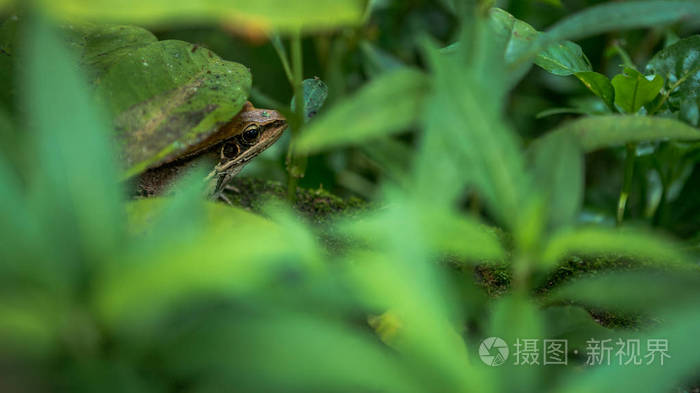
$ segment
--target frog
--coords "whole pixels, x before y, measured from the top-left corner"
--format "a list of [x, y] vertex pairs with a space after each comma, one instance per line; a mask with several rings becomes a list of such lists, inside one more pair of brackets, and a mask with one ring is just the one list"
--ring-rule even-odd
[[104, 108], [113, 129], [122, 169], [121, 180], [136, 185], [136, 195], [149, 196], [162, 195], [183, 171], [202, 161], [209, 161], [210, 174], [204, 179], [208, 195], [213, 198], [224, 199], [223, 191], [245, 165], [277, 141], [287, 127], [286, 119], [276, 110], [256, 108], [249, 100], [252, 87], [252, 71], [246, 66], [231, 59], [224, 59], [203, 45], [176, 40], [160, 40], [150, 32], [138, 26], [84, 23], [67, 25], [63, 30], [71, 47], [79, 54], [79, 60], [94, 94], [96, 104]]
[[239, 191], [228, 184], [242, 170], [245, 165], [276, 142], [287, 128], [287, 121], [279, 112], [269, 109], [257, 109], [249, 100], [237, 115], [223, 127], [199, 143], [192, 146], [179, 155], [164, 161], [140, 174], [137, 178], [137, 194], [143, 196], [153, 196], [163, 194], [177, 177], [203, 160], [215, 164], [213, 168], [205, 178], [207, 194], [214, 199], [219, 199], [231, 205], [231, 201], [222, 192], [228, 190]]

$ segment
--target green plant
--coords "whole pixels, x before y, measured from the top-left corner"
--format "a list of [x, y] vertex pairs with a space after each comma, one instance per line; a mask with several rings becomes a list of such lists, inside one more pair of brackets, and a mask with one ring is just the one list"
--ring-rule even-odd
[[[667, 186], [682, 178], [669, 168], [693, 157], [672, 151], [673, 143], [699, 139], [692, 106], [672, 93], [683, 84], [665, 86], [667, 98], [650, 102], [661, 111], [686, 111], [691, 122], [653, 116], [613, 115], [583, 117], [543, 135], [525, 148], [517, 132], [504, 118], [508, 95], [533, 62], [556, 75], [577, 75], [610, 108], [636, 108], [641, 101], [612, 96], [576, 44], [567, 40], [616, 29], [647, 26], [700, 13], [694, 1], [649, 1], [604, 4], [570, 17], [542, 34], [501, 10], [489, 10], [487, 2], [446, 2], [461, 24], [456, 43], [444, 48], [428, 35], [419, 38], [425, 70], [412, 67], [366, 44], [364, 51], [375, 54], [375, 78], [310, 121], [301, 134], [308, 110], [323, 94], [301, 89], [301, 65], [292, 66], [297, 127], [293, 150], [303, 153], [360, 144], [392, 177], [380, 183], [379, 207], [332, 220], [322, 229], [311, 227], [280, 202], [267, 203], [264, 218], [239, 209], [201, 201], [200, 172], [187, 175], [168, 198], [131, 200], [119, 180], [117, 153], [100, 109], [94, 105], [74, 61], [48, 20], [35, 15], [21, 33], [25, 69], [16, 76], [21, 112], [5, 108], [8, 120], [0, 122], [1, 141], [12, 140], [21, 153], [0, 155], [0, 376], [19, 370], [11, 385], [25, 390], [234, 391], [375, 391], [398, 392], [453, 391], [668, 391], [693, 376], [700, 361], [694, 340], [700, 317], [697, 306], [699, 271], [688, 239], [672, 239], [643, 227], [583, 224], [585, 152], [665, 139], [654, 155]], [[567, 367], [486, 367], [478, 358], [479, 341], [488, 336], [500, 336], [510, 343], [523, 338], [567, 338], [579, 351], [589, 338], [666, 338], [671, 344], [671, 359], [662, 367], [593, 367], [580, 371], [580, 357]], [[602, 273], [563, 284], [543, 295], [534, 290], [541, 279], [572, 257], [625, 258], [640, 269]], [[582, 305], [611, 311], [640, 313], [654, 320], [636, 330], [612, 330], [594, 323]], [[470, 274], [476, 266], [504, 266], [511, 288], [499, 298], [485, 299]], [[152, 21], [183, 11], [179, 7], [147, 13], [136, 4], [128, 17]], [[296, 34], [307, 20], [251, 19]], [[402, 140], [387, 138], [412, 127], [415, 149]], [[250, 2], [225, 7], [232, 15], [249, 13]], [[292, 37], [293, 63], [301, 60], [300, 45], [299, 37]], [[60, 5], [58, 13], [78, 9]], [[103, 16], [113, 13], [85, 7]], [[622, 90], [631, 82], [618, 78]], [[646, 83], [629, 70], [636, 83]]]

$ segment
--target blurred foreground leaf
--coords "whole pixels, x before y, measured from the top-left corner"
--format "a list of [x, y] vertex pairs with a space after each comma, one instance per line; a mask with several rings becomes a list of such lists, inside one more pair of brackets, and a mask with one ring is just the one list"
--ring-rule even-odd
[[195, 194], [191, 204], [197, 205], [205, 215], [199, 227], [186, 218], [193, 206], [183, 205], [173, 211], [174, 216], [188, 221], [179, 223], [168, 221], [161, 224], [162, 216], [168, 212], [168, 206], [179, 201], [166, 199], [151, 199], [132, 202], [129, 206], [132, 225], [137, 225], [136, 239], [143, 237], [143, 246], [135, 248], [125, 261], [104, 271], [100, 282], [97, 303], [101, 313], [109, 322], [118, 326], [128, 326], [135, 322], [154, 321], [182, 302], [204, 295], [216, 294], [226, 297], [251, 291], [280, 278], [282, 274], [297, 270], [309, 273], [308, 269], [314, 270], [308, 249], [315, 246], [303, 228], [288, 231], [268, 220], [242, 210], [201, 201], [201, 194]]
[[260, 315], [255, 318], [220, 316], [194, 324], [194, 328], [185, 330], [178, 334], [170, 346], [165, 346], [166, 366], [182, 377], [186, 377], [197, 371], [201, 376], [198, 383], [218, 391], [224, 386], [246, 391], [304, 391], [310, 388], [341, 392], [355, 390], [394, 392], [421, 392], [428, 388], [427, 381], [420, 381], [420, 375], [411, 369], [411, 364], [387, 349], [365, 330], [328, 319], [276, 310], [273, 315]]
[[84, 258], [99, 260], [115, 251], [119, 243], [122, 228], [121, 199], [125, 195], [118, 181], [116, 158], [113, 152], [113, 144], [107, 122], [96, 111], [86, 85], [77, 71], [75, 59], [71, 58], [56, 33], [45, 24], [35, 20], [27, 26], [26, 63], [24, 102], [27, 108], [35, 108], [27, 121], [34, 131], [36, 163], [36, 175], [32, 180], [31, 190], [34, 212], [44, 224], [47, 236], [51, 236], [54, 249], [46, 251], [59, 258], [65, 258], [74, 264]]
[[351, 97], [339, 103], [311, 122], [298, 142], [298, 150], [312, 152], [330, 148], [362, 143], [372, 138], [403, 131], [415, 123], [422, 109], [422, 104], [429, 87], [429, 83], [425, 75], [413, 69], [400, 69], [383, 75], [368, 84]]
[[680, 307], [670, 312], [662, 325], [648, 332], [643, 333], [627, 334], [625, 338], [640, 340], [647, 354], [652, 353], [647, 345], [655, 342], [660, 343], [662, 349], [665, 341], [667, 351], [665, 359], [660, 359], [663, 355], [659, 352], [653, 353], [654, 357], [643, 356], [643, 365], [619, 364], [613, 360], [612, 364], [590, 369], [589, 372], [573, 375], [559, 391], [566, 393], [581, 393], [593, 391], [606, 391], [610, 389], [623, 393], [632, 393], [641, 391], [658, 392], [664, 392], [671, 391], [678, 386], [679, 382], [692, 377], [700, 365], [700, 353], [691, 343], [697, 338], [697, 328], [700, 324], [700, 314], [697, 302], [690, 306]]
[[365, 4], [363, 0], [260, 0], [256, 1], [240, 0], [66, 0], [59, 1], [41, 0], [40, 4], [56, 16], [67, 19], [90, 19], [152, 25], [175, 24], [198, 24], [204, 22], [219, 22], [237, 30], [293, 32], [299, 29], [308, 30], [332, 29], [341, 26], [361, 23]]
[[550, 138], [546, 138], [539, 143], [535, 145], [534, 156], [534, 169], [535, 181], [546, 196], [546, 202], [550, 224], [553, 229], [574, 224], [576, 218], [583, 204], [584, 170], [583, 155], [574, 136], [570, 134], [557, 134]]
[[[477, 34], [483, 51], [469, 59], [469, 64], [465, 67], [457, 56], [445, 56], [429, 46], [426, 50], [434, 81], [434, 90], [426, 104], [425, 121], [428, 127], [427, 132], [438, 133], [443, 140], [441, 150], [436, 150], [437, 144], [431, 147], [435, 150], [424, 150], [425, 157], [419, 157], [421, 165], [427, 165], [424, 176], [442, 176], [435, 173], [444, 169], [430, 163], [441, 162], [443, 156], [451, 166], [456, 165], [457, 171], [451, 168], [445, 173], [453, 176], [444, 180], [474, 186], [476, 190], [483, 197], [491, 212], [510, 228], [517, 226], [530, 180], [525, 171], [525, 163], [517, 135], [501, 120], [502, 91], [498, 87], [502, 80], [499, 67], [494, 62], [492, 51], [498, 51], [498, 47], [488, 42], [490, 29], [484, 22]], [[480, 67], [491, 68], [483, 75]]]

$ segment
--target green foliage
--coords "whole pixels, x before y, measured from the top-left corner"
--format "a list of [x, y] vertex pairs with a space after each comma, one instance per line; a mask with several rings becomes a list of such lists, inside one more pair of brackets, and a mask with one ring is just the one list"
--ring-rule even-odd
[[696, 35], [679, 41], [657, 53], [647, 66], [648, 71], [663, 77], [666, 82], [664, 96], [669, 110], [673, 113], [679, 113], [679, 117], [690, 124], [697, 127], [700, 121], [700, 96], [698, 92], [700, 88], [700, 36]]
[[[372, 39], [373, 24], [395, 23], [409, 2], [208, 2], [190, 3], [134, 2], [131, 8], [106, 1], [44, 3], [20, 25], [4, 22], [0, 63], [13, 86], [0, 103], [0, 141], [13, 143], [0, 149], [0, 378], [19, 369], [15, 385], [29, 391], [238, 391], [521, 392], [670, 391], [696, 375], [700, 359], [696, 349], [698, 314], [697, 218], [698, 129], [694, 122], [697, 39], [682, 39], [651, 57], [648, 77], [630, 68], [610, 82], [603, 69], [596, 73], [579, 45], [564, 40], [676, 20], [699, 12], [695, 1], [610, 2], [568, 17], [543, 34], [487, 1], [441, 1], [433, 18], [445, 17], [455, 28], [441, 37], [433, 31]], [[367, 207], [311, 226], [281, 200], [262, 203], [262, 215], [202, 199], [204, 168], [185, 173], [166, 198], [130, 198], [131, 185], [120, 181], [119, 135], [109, 125], [110, 116], [144, 108], [154, 117], [142, 121], [190, 131], [165, 115], [192, 108], [172, 97], [199, 77], [238, 71], [240, 78], [219, 90], [206, 82], [194, 102], [229, 109], [231, 117], [250, 89], [250, 73], [243, 65], [222, 60], [203, 46], [157, 38], [142, 28], [76, 24], [58, 29], [53, 15], [105, 17], [160, 24], [188, 14], [187, 23], [243, 17], [243, 29], [256, 27], [290, 34], [289, 55], [279, 35], [266, 48], [280, 59], [281, 85], [288, 82], [295, 94], [290, 108], [281, 104], [292, 125], [290, 172], [295, 180], [305, 173], [307, 153], [332, 152], [310, 157], [307, 174], [324, 169], [372, 182], [377, 189]], [[606, 113], [526, 132], [513, 113], [517, 105], [534, 97], [518, 95], [531, 84], [557, 87], [571, 99], [580, 92], [565, 89], [575, 85]], [[479, 358], [479, 342], [492, 335], [511, 343], [528, 338], [569, 339], [569, 366], [487, 366]], [[663, 366], [584, 366], [585, 344], [592, 338], [668, 339], [671, 357]], [[622, 190], [643, 204], [615, 229], [591, 215], [601, 204], [614, 212], [620, 170], [629, 167]], [[583, 258], [607, 267], [623, 259], [631, 268], [566, 277], [561, 287], [552, 287], [553, 277]], [[485, 268], [501, 272], [509, 286], [500, 297], [487, 299], [474, 276]], [[303, 40], [298, 32], [359, 22], [352, 10], [360, 10], [367, 25]], [[593, 320], [591, 314], [633, 318], [638, 323], [612, 329]], [[303, 77], [316, 72], [317, 62], [328, 67], [325, 80]], [[270, 103], [289, 102], [288, 90], [282, 98], [252, 94]], [[157, 100], [146, 100], [139, 89], [158, 89]], [[185, 59], [176, 72], [167, 67], [178, 54]], [[531, 78], [524, 76], [534, 63], [543, 68]], [[607, 180], [612, 178], [613, 198], [606, 198]], [[575, 75], [597, 98], [572, 81]], [[618, 147], [624, 145], [628, 156], [623, 164]]]
[[625, 68], [623, 74], [616, 75], [611, 82], [614, 88], [615, 94], [615, 104], [620, 107], [623, 112], [630, 114], [635, 114], [644, 105], [652, 101], [659, 93], [664, 84], [664, 79], [657, 75], [651, 80], [646, 79], [641, 73], [631, 68]]
[[602, 74], [591, 71], [586, 72], [577, 72], [575, 75], [584, 85], [588, 89], [597, 96], [601, 98], [607, 107], [612, 111], [617, 111], [614, 105], [615, 95], [615, 90], [609, 78]]
[[[425, 78], [421, 73], [414, 70], [402, 69], [384, 75], [360, 91], [346, 102], [335, 107], [333, 111], [322, 115], [312, 123], [299, 140], [299, 149], [308, 152], [315, 151], [322, 147], [334, 146], [365, 140], [369, 137], [380, 136], [402, 131], [415, 122], [415, 116], [422, 104], [427, 86]], [[387, 105], [391, 101], [391, 106]]]
[[[307, 79], [303, 81], [304, 105], [304, 121], [307, 122], [313, 118], [323, 106], [328, 96], [328, 87], [323, 81], [317, 78], [312, 79]], [[295, 108], [295, 102], [293, 97], [290, 107]]]
[[700, 139], [700, 131], [676, 120], [658, 117], [621, 116], [616, 115], [609, 115], [605, 116], [595, 116], [583, 118], [567, 123], [542, 138], [545, 139], [558, 134], [570, 134], [574, 135], [585, 152], [591, 152], [608, 147], [618, 146], [630, 143], [665, 140], [694, 141]]

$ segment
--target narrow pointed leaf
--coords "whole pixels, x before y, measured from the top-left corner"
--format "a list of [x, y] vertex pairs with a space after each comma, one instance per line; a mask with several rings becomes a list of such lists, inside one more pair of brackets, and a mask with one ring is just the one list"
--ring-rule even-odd
[[307, 153], [326, 149], [362, 143], [373, 138], [403, 131], [414, 125], [421, 112], [423, 102], [429, 88], [429, 82], [425, 75], [415, 70], [401, 69], [383, 75], [368, 84], [355, 94], [330, 109], [312, 121], [298, 141], [298, 149]]
[[547, 266], [552, 266], [566, 256], [573, 255], [605, 255], [624, 256], [663, 266], [691, 266], [688, 257], [675, 242], [653, 234], [642, 231], [625, 229], [610, 229], [590, 227], [567, 231], [563, 231], [551, 238], [543, 252], [543, 263]]
[[541, 138], [548, 138], [561, 133], [575, 135], [584, 151], [588, 153], [605, 148], [624, 145], [628, 143], [665, 140], [686, 141], [700, 140], [700, 131], [677, 120], [657, 117], [627, 116], [609, 115], [605, 116], [593, 116], [580, 119], [567, 123]]

